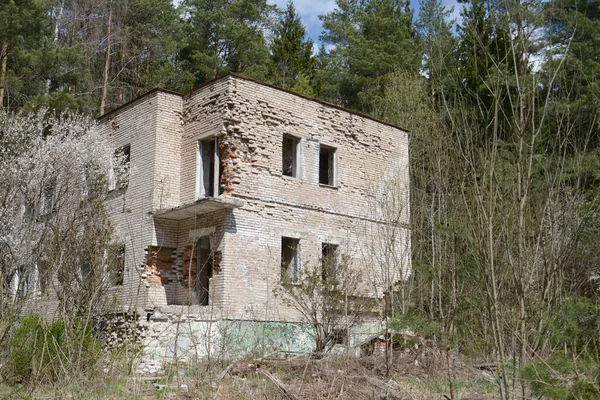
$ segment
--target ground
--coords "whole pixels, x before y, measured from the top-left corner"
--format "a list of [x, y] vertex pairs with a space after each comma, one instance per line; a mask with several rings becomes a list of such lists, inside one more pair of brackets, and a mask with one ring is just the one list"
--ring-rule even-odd
[[53, 387], [10, 387], [0, 385], [0, 398], [71, 399], [87, 398], [104, 399], [297, 399], [409, 399], [413, 400], [444, 399], [480, 400], [493, 398], [496, 388], [492, 374], [474, 368], [460, 357], [439, 349], [431, 343], [422, 343], [409, 349], [394, 351], [393, 366], [387, 378], [385, 371], [385, 359], [383, 354], [357, 358], [340, 355], [328, 355], [318, 358], [298, 354], [284, 357], [254, 360], [243, 360], [230, 363], [219, 361], [191, 365], [186, 363], [169, 366], [163, 375], [155, 377], [132, 377], [114, 370], [108, 373], [104, 380], [98, 376], [98, 381], [86, 384], [74, 380], [72, 384]]

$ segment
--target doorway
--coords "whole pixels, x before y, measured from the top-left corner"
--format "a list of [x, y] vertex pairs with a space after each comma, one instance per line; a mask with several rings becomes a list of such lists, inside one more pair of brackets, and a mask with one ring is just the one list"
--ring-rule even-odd
[[212, 277], [213, 261], [213, 256], [210, 243], [210, 236], [203, 236], [198, 239], [196, 244], [197, 252], [196, 288], [198, 299], [200, 305], [209, 305], [209, 288], [210, 278]]

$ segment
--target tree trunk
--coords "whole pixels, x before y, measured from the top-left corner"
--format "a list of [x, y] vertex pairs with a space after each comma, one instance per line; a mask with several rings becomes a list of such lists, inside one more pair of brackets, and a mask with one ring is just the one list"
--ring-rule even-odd
[[7, 67], [8, 49], [8, 43], [4, 42], [2, 46], [0, 53], [1, 66], [0, 67], [0, 111], [3, 107], [3, 104], [5, 83]]
[[119, 75], [121, 75], [121, 77], [119, 80], [119, 91], [118, 102], [121, 106], [124, 102], [124, 95], [125, 89], [124, 85], [125, 85], [123, 81], [125, 79], [122, 77], [123, 73], [125, 64], [125, 50], [124, 46], [122, 46], [121, 51], [121, 71]]
[[101, 99], [100, 110], [100, 116], [104, 115], [105, 108], [107, 95], [108, 91], [108, 86], [110, 66], [111, 40], [112, 11], [112, 0], [109, 3], [109, 16], [108, 21], [107, 42], [107, 46], [105, 62], [103, 81], [103, 86]]
[[[58, 13], [57, 12], [56, 19], [54, 28], [53, 39], [53, 45], [55, 48], [58, 42], [60, 27], [60, 23], [62, 18], [64, 7], [64, 1], [60, 2]], [[47, 78], [45, 83], [46, 85], [45, 91], [45, 95], [48, 96], [50, 92], [51, 83], [51, 79]]]

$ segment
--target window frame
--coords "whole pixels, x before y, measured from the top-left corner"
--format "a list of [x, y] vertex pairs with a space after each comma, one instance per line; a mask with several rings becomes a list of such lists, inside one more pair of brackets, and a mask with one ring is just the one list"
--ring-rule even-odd
[[[196, 143], [196, 174], [195, 179], [196, 191], [196, 199], [198, 200], [209, 197], [217, 197], [224, 192], [221, 186], [221, 177], [223, 172], [223, 168], [221, 164], [221, 154], [219, 146], [220, 142], [219, 137], [215, 134], [213, 134], [208, 136], [197, 138]], [[207, 183], [205, 176], [205, 156], [205, 143], [212, 142], [213, 150], [210, 156], [213, 159], [208, 162], [213, 161], [214, 166], [212, 173], [212, 186], [210, 176]], [[207, 191], [207, 185], [208, 187], [208, 194]]]
[[[282, 154], [282, 159], [281, 172], [282, 176], [286, 176], [292, 178], [300, 178], [301, 158], [301, 143], [302, 139], [290, 134], [284, 133], [282, 136], [282, 144], [281, 148]], [[285, 150], [286, 148], [286, 141], [291, 142], [291, 146], [292, 148], [290, 152], [292, 157], [291, 167], [291, 172], [289, 173], [286, 172], [285, 164], [286, 154]]]
[[340, 248], [339, 244], [335, 243], [327, 242], [321, 242], [321, 275], [323, 282], [328, 283], [334, 284], [338, 283], [338, 269], [340, 261]]
[[109, 191], [123, 189], [128, 187], [129, 183], [131, 168], [131, 144], [129, 143], [115, 149], [113, 156], [113, 164], [109, 178]]
[[[194, 290], [199, 306], [208, 306], [212, 304], [211, 294], [210, 289], [212, 280], [214, 273], [214, 259], [215, 255], [214, 244], [214, 237], [212, 233], [199, 236], [195, 239], [195, 249], [196, 257]], [[204, 263], [200, 265], [201, 258], [202, 254], [206, 256]], [[202, 274], [204, 273], [205, 282], [202, 282]], [[208, 247], [202, 247], [203, 243], [208, 245]], [[203, 251], [207, 251], [209, 253], [203, 253]], [[202, 284], [205, 283], [206, 287]]]
[[[280, 267], [281, 273], [280, 278], [282, 283], [286, 283], [294, 285], [301, 285], [301, 248], [300, 239], [298, 238], [287, 236], [281, 236]], [[293, 256], [293, 265], [287, 260], [284, 253], [286, 249], [290, 249], [294, 252]]]
[[[338, 178], [337, 180], [338, 173], [337, 148], [332, 146], [320, 143], [319, 145], [318, 164], [318, 179], [319, 185], [326, 187], [331, 187], [336, 188], [338, 185]], [[327, 160], [328, 165], [327, 172], [327, 182], [323, 182], [321, 178], [322, 169], [323, 151], [328, 151]]]

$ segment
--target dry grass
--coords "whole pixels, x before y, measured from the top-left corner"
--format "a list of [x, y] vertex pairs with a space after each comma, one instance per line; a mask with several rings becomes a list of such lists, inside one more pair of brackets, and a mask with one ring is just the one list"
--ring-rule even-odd
[[[0, 384], [0, 398], [35, 399], [204, 399], [278, 399], [286, 400], [315, 399], [370, 399], [385, 400], [394, 399], [409, 400], [442, 399], [451, 397], [448, 373], [448, 356], [430, 343], [422, 343], [409, 349], [395, 352], [393, 366], [389, 376], [385, 377], [385, 361], [382, 355], [358, 358], [332, 355], [318, 359], [305, 355], [298, 355], [294, 357], [239, 361], [226, 365], [205, 364], [173, 365], [158, 380], [121, 374], [115, 369], [105, 376], [98, 376], [95, 381], [81, 381], [74, 377], [71, 383], [52, 386], [32, 386], [12, 387]], [[475, 400], [492, 398], [495, 386], [490, 376], [472, 368], [457, 356], [451, 354], [450, 361], [455, 399]]]
[[[431, 346], [422, 346], [396, 353], [390, 377], [385, 377], [384, 360], [382, 356], [374, 356], [359, 358], [332, 355], [318, 360], [305, 355], [286, 359], [269, 359], [257, 361], [241, 361], [219, 368], [200, 365], [171, 374], [171, 378], [160, 394], [163, 398], [216, 399], [280, 399], [285, 400], [308, 399], [405, 399], [409, 400], [444, 399], [444, 395], [451, 397], [446, 354]], [[454, 399], [475, 400], [491, 398], [495, 387], [490, 377], [472, 368], [457, 357], [451, 356]]]

